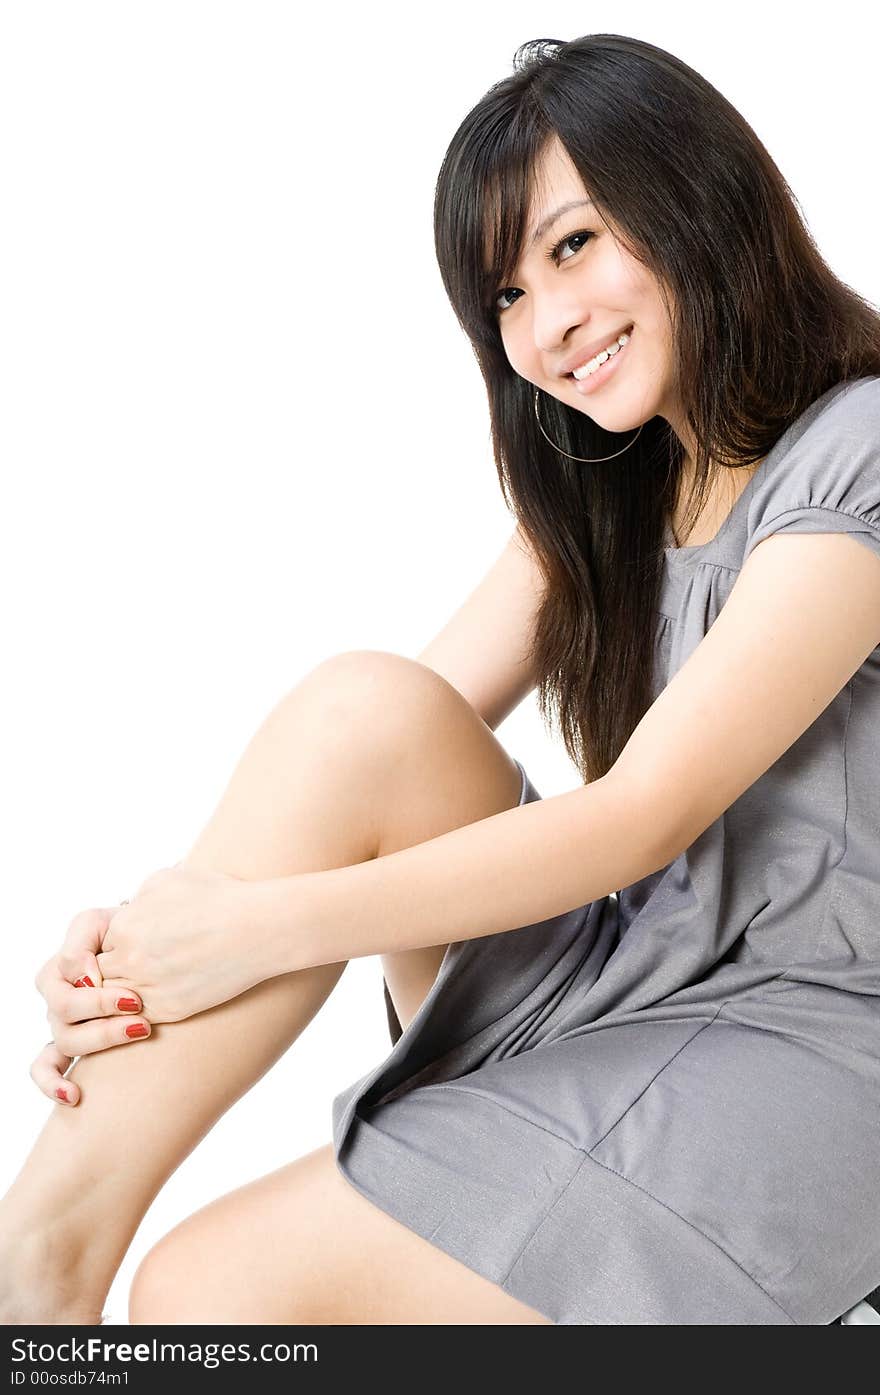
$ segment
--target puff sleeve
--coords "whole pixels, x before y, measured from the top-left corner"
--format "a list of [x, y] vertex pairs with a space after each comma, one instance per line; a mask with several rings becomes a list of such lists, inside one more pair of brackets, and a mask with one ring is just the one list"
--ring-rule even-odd
[[880, 556], [880, 375], [846, 381], [814, 404], [819, 410], [800, 419], [795, 441], [778, 466], [755, 490], [748, 511], [746, 544], [743, 563], [756, 545], [772, 534], [786, 532], [849, 532]]

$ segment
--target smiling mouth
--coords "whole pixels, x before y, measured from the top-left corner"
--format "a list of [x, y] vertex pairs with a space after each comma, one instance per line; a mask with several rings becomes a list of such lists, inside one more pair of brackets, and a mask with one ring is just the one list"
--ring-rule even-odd
[[[625, 330], [621, 331], [631, 337], [634, 331], [634, 325], [629, 325]], [[583, 378], [579, 379], [575, 379], [573, 370], [571, 371], [564, 376], [567, 378], [574, 381], [583, 381]], [[627, 346], [622, 346], [618, 345], [618, 351]], [[585, 375], [588, 377], [592, 375]], [[603, 362], [607, 362], [607, 358], [606, 360]], [[579, 365], [582, 367], [585, 365]], [[601, 367], [604, 365], [598, 365]]]

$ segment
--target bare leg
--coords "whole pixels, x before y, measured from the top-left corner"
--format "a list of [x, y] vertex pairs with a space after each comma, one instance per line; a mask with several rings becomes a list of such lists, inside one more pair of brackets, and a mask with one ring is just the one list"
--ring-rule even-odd
[[[56, 1106], [0, 1207], [0, 1322], [98, 1322], [107, 1291], [149, 1204], [170, 1175], [222, 1115], [280, 1057], [325, 1001], [346, 966], [338, 963], [271, 978], [238, 998], [183, 1022], [158, 1025], [142, 1043], [81, 1057], [71, 1071], [83, 1093], [77, 1109]], [[215, 812], [186, 860], [187, 864], [256, 879], [353, 864], [407, 843], [405, 827], [413, 828], [413, 843], [515, 804], [518, 786], [516, 767], [470, 707], [444, 680], [410, 659], [366, 651], [332, 659], [320, 666], [279, 703], [250, 742]], [[424, 761], [423, 803], [412, 799], [412, 761]], [[401, 801], [394, 777], [409, 762], [407, 798]], [[438, 826], [430, 827], [424, 810], [431, 806]]]

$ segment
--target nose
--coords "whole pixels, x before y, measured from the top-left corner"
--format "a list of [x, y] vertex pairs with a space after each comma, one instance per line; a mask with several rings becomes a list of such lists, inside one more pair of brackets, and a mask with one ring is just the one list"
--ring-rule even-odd
[[589, 316], [582, 304], [574, 302], [566, 291], [556, 294], [546, 293], [538, 300], [533, 297], [533, 333], [536, 350], [544, 357], [546, 366], [551, 366], [553, 360], [561, 355], [576, 336], [579, 328], [588, 321]]

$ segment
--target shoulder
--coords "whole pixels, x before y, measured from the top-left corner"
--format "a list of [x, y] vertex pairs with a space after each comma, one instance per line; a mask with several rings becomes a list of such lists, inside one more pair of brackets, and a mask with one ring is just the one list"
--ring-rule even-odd
[[747, 535], [744, 561], [758, 544], [775, 532], [853, 532], [880, 553], [880, 375], [841, 382], [824, 394], [802, 414], [771, 451], [766, 469], [757, 473], [747, 515]]
[[646, 810], [671, 859], [679, 854], [756, 781], [809, 729], [880, 644], [880, 557], [843, 535], [846, 530], [824, 527], [825, 536], [772, 538], [757, 547], [742, 569], [728, 599], [700, 643], [662, 691], [634, 731], [608, 778], [622, 780], [633, 806]]

